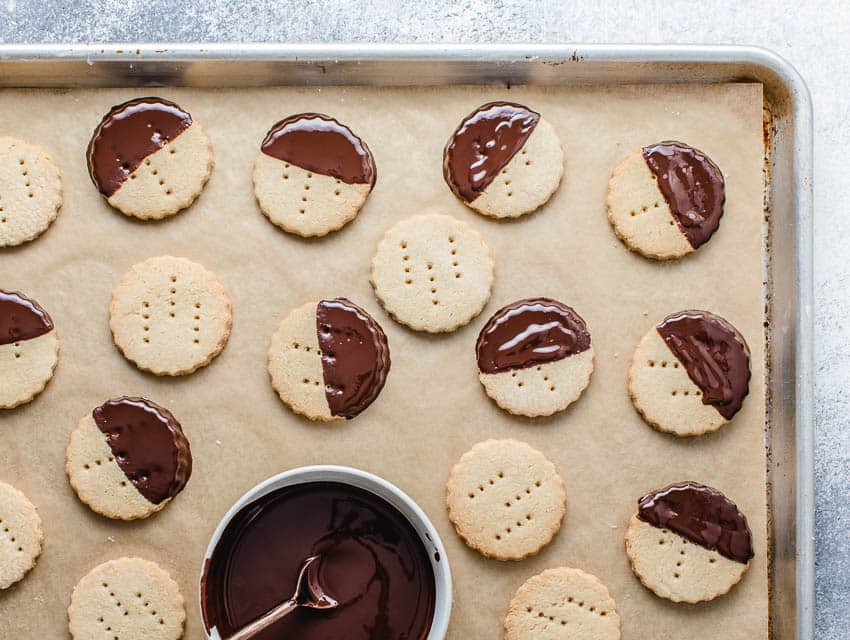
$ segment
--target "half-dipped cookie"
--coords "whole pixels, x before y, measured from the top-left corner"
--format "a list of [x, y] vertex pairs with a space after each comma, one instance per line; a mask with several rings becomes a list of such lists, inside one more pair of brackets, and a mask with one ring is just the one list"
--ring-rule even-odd
[[476, 353], [480, 380], [487, 394], [502, 408], [512, 413], [531, 417], [546, 416], [564, 409], [576, 400], [588, 384], [593, 368], [593, 351], [590, 334], [583, 319], [569, 306], [548, 298], [535, 298], [518, 301], [504, 307], [495, 313], [480, 332], [476, 346]]
[[726, 593], [741, 579], [754, 555], [752, 536], [745, 516], [732, 501], [719, 491], [695, 482], [682, 482], [647, 494], [638, 500], [638, 511], [630, 520], [625, 539], [626, 550], [634, 572], [643, 584], [657, 595], [673, 601], [694, 603], [709, 600]]
[[614, 170], [609, 183], [607, 198], [608, 217], [618, 237], [631, 249], [649, 258], [672, 259], [681, 257], [696, 250], [708, 241], [719, 227], [725, 201], [725, 185], [723, 173], [707, 154], [682, 142], [665, 141], [644, 147], [630, 154]]
[[390, 368], [390, 354], [386, 336], [379, 324], [364, 310], [344, 297], [307, 303], [293, 310], [283, 320], [272, 338], [268, 356], [268, 367], [273, 386], [283, 402], [296, 412], [313, 420], [324, 421], [355, 418], [376, 399], [383, 387]]
[[728, 321], [708, 311], [688, 310], [670, 315], [646, 334], [637, 347], [629, 372], [629, 393], [635, 407], [647, 423], [659, 430], [682, 436], [699, 435], [716, 430], [731, 420], [740, 409], [749, 390], [750, 370], [750, 352], [745, 339]]
[[365, 202], [375, 183], [376, 171], [374, 159], [366, 143], [343, 124], [328, 116], [315, 113], [303, 113], [290, 116], [274, 125], [263, 140], [254, 168], [253, 178], [255, 195], [260, 208], [269, 220], [286, 231], [305, 237], [322, 236], [343, 226], [355, 217]]
[[71, 485], [80, 499], [94, 511], [109, 518], [127, 520], [145, 518], [162, 509], [186, 486], [192, 470], [192, 458], [189, 443], [180, 424], [170, 411], [145, 398], [122, 397], [105, 402], [83, 418], [72, 433], [66, 452], [66, 471]]
[[520, 104], [505, 102], [491, 102], [480, 107], [464, 119], [446, 144], [443, 160], [444, 177], [452, 192], [469, 207], [484, 215], [497, 218], [513, 218], [533, 211], [547, 202], [557, 189], [563, 174], [564, 156], [557, 134], [552, 126], [536, 112]]
[[87, 150], [88, 167], [91, 179], [110, 205], [128, 215], [143, 219], [160, 219], [174, 214], [191, 205], [201, 192], [209, 177], [213, 166], [212, 146], [204, 131], [191, 115], [173, 102], [158, 97], [145, 97], [131, 100], [113, 107], [95, 130]]
[[8, 292], [0, 289], [0, 408], [12, 408], [30, 401], [43, 390], [53, 375], [58, 360], [59, 342], [51, 317], [37, 302], [17, 292]]

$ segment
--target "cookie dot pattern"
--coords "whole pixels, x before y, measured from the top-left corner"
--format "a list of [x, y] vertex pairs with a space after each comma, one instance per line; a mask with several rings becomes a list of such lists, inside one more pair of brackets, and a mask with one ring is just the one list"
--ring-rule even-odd
[[90, 177], [97, 188], [112, 206], [127, 215], [147, 220], [165, 218], [191, 205], [201, 192], [209, 177], [213, 166], [211, 143], [201, 127], [190, 114], [174, 103], [157, 97], [134, 99], [115, 106], [108, 112], [95, 130], [87, 150], [87, 158]]
[[152, 562], [138, 558], [121, 558], [100, 564], [81, 579], [74, 589], [68, 611], [70, 635], [76, 640], [95, 638], [127, 640], [176, 640], [182, 636], [185, 620], [184, 601], [177, 585], [168, 573]]
[[0, 248], [20, 245], [34, 239], [44, 232], [57, 217], [62, 203], [62, 184], [59, 170], [52, 158], [40, 147], [14, 138], [0, 137]]
[[542, 454], [525, 443], [513, 440], [489, 440], [476, 445], [461, 458], [451, 471], [447, 485], [447, 502], [449, 517], [460, 537], [472, 548], [484, 555], [502, 560], [518, 560], [536, 553], [551, 540], [560, 528], [565, 509], [565, 494], [562, 480], [552, 464]]
[[322, 236], [343, 226], [353, 219], [364, 204], [375, 183], [376, 171], [374, 159], [366, 143], [347, 127], [329, 116], [313, 113], [302, 113], [285, 118], [272, 127], [261, 145], [259, 154], [255, 162], [253, 178], [255, 195], [260, 208], [271, 222], [288, 232], [305, 237]]
[[438, 214], [425, 214], [403, 220], [387, 231], [378, 246], [372, 261], [371, 279], [376, 295], [386, 310], [398, 321], [416, 330], [438, 333], [452, 331], [466, 324], [482, 310], [490, 296], [494, 267], [490, 251], [480, 236], [471, 226], [452, 217]]
[[232, 323], [231, 304], [228, 294], [215, 275], [200, 265], [184, 258], [163, 256], [149, 259], [133, 266], [115, 289], [110, 307], [110, 324], [115, 342], [126, 358], [143, 370], [159, 375], [184, 375], [210, 363], [223, 349], [229, 337]]
[[725, 202], [725, 184], [723, 174], [707, 154], [686, 144], [675, 141], [664, 141], [643, 148], [630, 154], [614, 170], [610, 180], [606, 202], [609, 221], [618, 237], [631, 249], [647, 257], [662, 260], [679, 258], [696, 250], [706, 243], [718, 229]]
[[41, 520], [34, 506], [24, 494], [10, 485], [0, 482], [0, 590], [8, 588], [22, 579], [34, 566], [37, 559], [41, 555], [43, 537]]
[[0, 409], [10, 409], [29, 402], [42, 392], [52, 377], [58, 361], [59, 341], [50, 315], [35, 301], [20, 293], [0, 290]]
[[687, 310], [671, 314], [647, 333], [636, 349], [629, 372], [629, 394], [636, 409], [649, 425], [659, 430], [681, 436], [701, 435], [718, 429], [731, 421], [741, 408], [749, 391], [750, 369], [749, 349], [744, 338], [728, 321], [708, 311]]
[[630, 520], [625, 539], [627, 553], [634, 573], [646, 587], [659, 596], [673, 601], [694, 603], [713, 599], [728, 592], [743, 577], [753, 556], [752, 536], [745, 517], [734, 503], [717, 490], [695, 482], [682, 482], [648, 493], [638, 501], [638, 511]]
[[563, 174], [563, 153], [555, 129], [536, 112], [522, 105], [504, 102], [494, 102], [483, 105], [464, 119], [449, 140], [445, 148], [443, 166], [445, 179], [452, 192], [469, 207], [486, 216], [497, 218], [514, 218], [535, 210], [547, 202], [556, 190]]
[[594, 576], [578, 569], [567, 567], [559, 567], [546, 570], [526, 581], [519, 589], [511, 601], [505, 623], [505, 640], [535, 640], [543, 637], [549, 640], [575, 640], [579, 638], [591, 638], [595, 640], [620, 640], [620, 620], [616, 605], [607, 588]]

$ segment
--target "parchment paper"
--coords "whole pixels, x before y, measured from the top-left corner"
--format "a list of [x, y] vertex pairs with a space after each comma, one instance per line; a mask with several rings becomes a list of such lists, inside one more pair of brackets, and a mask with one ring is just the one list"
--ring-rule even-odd
[[[64, 181], [64, 205], [57, 221], [41, 238], [21, 248], [0, 250], [0, 288], [25, 291], [52, 313], [62, 344], [58, 371], [43, 395], [27, 406], [0, 413], [0, 479], [22, 489], [40, 509], [46, 537], [44, 553], [26, 580], [0, 595], [0, 639], [66, 638], [66, 610], [73, 585], [98, 562], [136, 554], [158, 562], [178, 580], [187, 605], [186, 638], [202, 638], [197, 588], [202, 554], [219, 519], [241, 494], [270, 475], [302, 464], [350, 464], [382, 475], [416, 499], [437, 526], [446, 545], [456, 586], [450, 639], [500, 638], [507, 604], [521, 582], [547, 567], [570, 564], [595, 574], [609, 587], [621, 614], [624, 638], [682, 639], [713, 636], [720, 628], [726, 640], [766, 638], [768, 614], [766, 540], [762, 262], [763, 189], [762, 88], [756, 84], [601, 88], [467, 87], [415, 89], [328, 88], [0, 91], [0, 134], [22, 137], [44, 146], [60, 164]], [[642, 335], [668, 313], [688, 308], [712, 309], [734, 323], [750, 343], [753, 367], [750, 395], [734, 422], [713, 435], [683, 440], [656, 432], [643, 423], [627, 397], [626, 376], [633, 349]], [[729, 595], [703, 605], [676, 605], [653, 596], [631, 573], [623, 545], [624, 528], [642, 493], [687, 478], [720, 488], [747, 514], [757, 554], [742, 582]], [[146, 396], [175, 412], [191, 442], [195, 469], [186, 489], [162, 512], [144, 521], [117, 523], [95, 515], [77, 500], [64, 475], [64, 448], [79, 419], [107, 399], [125, 394]], [[180, 103], [205, 127], [214, 144], [216, 166], [206, 190], [192, 208], [161, 223], [138, 223], [109, 208], [90, 182], [83, 155], [92, 130], [111, 105], [150, 92]], [[284, 407], [271, 387], [265, 365], [269, 339], [284, 314], [306, 300], [345, 295], [372, 312], [388, 333], [393, 363], [385, 390], [372, 407], [355, 420], [322, 427], [299, 418]], [[301, 111], [322, 111], [338, 118], [366, 140], [376, 158], [379, 180], [356, 221], [325, 239], [306, 241], [277, 230], [256, 208], [251, 183], [252, 165], [265, 132], [277, 119]], [[425, 211], [441, 211], [461, 218], [480, 231], [496, 256], [493, 296], [481, 316], [453, 334], [435, 337], [415, 333], [393, 322], [376, 302], [368, 279], [370, 260], [378, 239], [396, 220]], [[107, 323], [110, 292], [131, 264], [161, 254], [183, 255], [212, 269], [233, 295], [234, 331], [222, 355], [206, 368], [183, 378], [159, 378], [140, 372], [115, 349]], [[567, 486], [567, 513], [561, 533], [536, 557], [512, 564], [485, 559], [463, 545], [447, 519], [443, 487], [451, 465], [478, 440], [505, 437], [523, 439], [544, 452], [557, 466]], [[531, 421], [508, 416], [485, 396], [476, 377], [474, 342], [480, 327], [497, 308], [518, 298], [550, 295], [575, 307], [588, 323], [597, 356], [590, 387], [572, 408], [550, 419]], [[632, 149], [664, 139], [680, 139], [707, 152], [723, 170], [728, 188], [725, 214], [714, 238], [694, 255], [665, 265], [627, 252], [607, 223], [603, 201], [611, 169]], [[452, 196], [441, 175], [442, 148], [461, 118], [484, 101], [514, 99], [540, 111], [557, 129], [566, 153], [566, 174], [560, 190], [543, 210], [514, 222], [494, 222], [470, 211]]]

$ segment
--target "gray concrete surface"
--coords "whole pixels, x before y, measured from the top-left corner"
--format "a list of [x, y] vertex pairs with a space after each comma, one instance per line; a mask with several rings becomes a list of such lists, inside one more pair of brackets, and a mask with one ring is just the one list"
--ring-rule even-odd
[[771, 48], [791, 61], [810, 84], [815, 106], [815, 191], [816, 367], [817, 607], [817, 638], [824, 640], [850, 639], [850, 394], [844, 392], [850, 384], [850, 234], [850, 184], [845, 157], [850, 143], [848, 69], [850, 65], [850, 4], [844, 0], [739, 0], [733, 3], [719, 0], [648, 0], [629, 2], [598, 0], [442, 0], [419, 1], [367, 0], [308, 1], [276, 0], [86, 0], [0, 0], [0, 43], [156, 41], [187, 42], [442, 42], [485, 43], [508, 42], [549, 43], [567, 42], [714, 43], [754, 44]]

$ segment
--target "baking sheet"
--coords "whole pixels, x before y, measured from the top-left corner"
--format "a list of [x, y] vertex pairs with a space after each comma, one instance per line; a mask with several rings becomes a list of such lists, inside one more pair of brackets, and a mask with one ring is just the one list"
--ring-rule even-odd
[[[406, 88], [156, 89], [156, 94], [180, 103], [205, 127], [215, 146], [216, 168], [204, 193], [192, 208], [165, 222], [140, 224], [108, 208], [89, 181], [83, 155], [92, 129], [111, 105], [146, 92], [142, 90], [0, 91], [0, 135], [17, 135], [47, 147], [63, 170], [66, 198], [59, 218], [40, 240], [0, 254], [0, 287], [25, 291], [52, 314], [63, 345], [56, 377], [41, 397], [28, 406], [0, 414], [0, 480], [15, 484], [35, 501], [44, 521], [46, 548], [35, 570], [20, 585], [0, 594], [0, 638], [65, 637], [65, 609], [74, 583], [96, 563], [127, 554], [155, 559], [177, 579], [187, 601], [187, 638], [202, 638], [197, 606], [197, 572], [210, 534], [230, 504], [255, 483], [279, 471], [304, 464], [346, 464], [378, 473], [411, 494], [434, 521], [447, 547], [455, 581], [455, 604], [449, 638], [500, 637], [502, 618], [513, 592], [526, 578], [547, 567], [565, 564], [591, 571], [605, 581], [618, 605], [625, 637], [696, 638], [714, 625], [731, 638], [766, 638], [768, 613], [764, 425], [764, 308], [762, 274], [762, 96], [759, 84], [586, 88], [499, 87]], [[679, 440], [646, 428], [628, 400], [624, 378], [638, 338], [667, 313], [689, 307], [708, 308], [730, 319], [750, 342], [754, 366], [750, 396], [731, 426], [699, 439]], [[722, 489], [748, 515], [757, 554], [741, 584], [727, 596], [703, 605], [675, 605], [651, 595], [632, 575], [623, 548], [624, 527], [641, 493], [688, 477]], [[64, 448], [79, 418], [106, 399], [124, 394], [144, 395], [174, 411], [191, 441], [196, 468], [186, 490], [162, 512], [141, 523], [116, 523], [96, 516], [77, 500], [64, 477]], [[355, 421], [325, 426], [312, 424], [291, 414], [279, 401], [267, 378], [265, 356], [271, 334], [289, 309], [308, 300], [344, 294], [373, 313], [388, 333], [394, 363], [385, 390], [373, 406]], [[301, 111], [324, 111], [347, 123], [371, 146], [378, 168], [378, 185], [358, 218], [339, 233], [307, 242], [279, 231], [256, 209], [251, 186], [251, 166], [266, 129], [282, 116]], [[134, 369], [113, 346], [106, 318], [112, 288], [132, 263], [159, 254], [183, 255], [214, 270], [234, 298], [234, 330], [227, 348], [211, 366], [183, 379], [160, 379]], [[496, 278], [490, 303], [470, 325], [448, 336], [420, 336], [394, 323], [375, 301], [368, 279], [370, 257], [381, 234], [397, 220], [424, 211], [440, 211], [461, 217], [480, 231], [496, 256]], [[473, 443], [489, 437], [516, 437], [541, 449], [558, 466], [567, 488], [568, 512], [561, 533], [536, 557], [515, 564], [488, 560], [467, 549], [455, 535], [445, 513], [443, 483], [450, 467]], [[483, 393], [475, 375], [474, 340], [481, 325], [499, 307], [520, 297], [553, 296], [575, 307], [588, 323], [598, 358], [590, 387], [574, 406], [554, 418], [535, 421], [514, 418], [498, 410]], [[604, 214], [604, 195], [611, 168], [631, 149], [668, 137], [682, 139], [710, 154], [727, 176], [727, 205], [719, 231], [704, 249], [674, 264], [658, 264], [629, 253], [613, 234]], [[441, 178], [441, 148], [461, 117], [486, 100], [519, 100], [538, 110], [557, 128], [568, 165], [561, 189], [543, 210], [514, 222], [492, 222], [473, 213], [453, 197]]]

